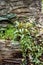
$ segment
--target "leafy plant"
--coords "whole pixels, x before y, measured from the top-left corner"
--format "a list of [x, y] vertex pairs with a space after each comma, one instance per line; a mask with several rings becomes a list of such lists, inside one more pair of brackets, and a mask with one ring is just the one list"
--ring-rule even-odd
[[0, 38], [5, 39], [11, 39], [11, 41], [14, 37], [14, 29], [12, 25], [8, 25], [5, 29], [4, 27], [2, 31], [2, 27], [0, 33]]
[[[23, 57], [26, 59], [27, 53], [26, 55], [27, 48], [29, 53], [28, 54], [30, 61], [31, 63], [32, 61], [35, 65], [39, 64], [37, 65], [43, 65], [43, 61], [42, 63], [39, 59], [40, 57], [43, 53], [43, 46], [41, 46], [39, 45], [40, 41], [39, 43], [37, 39], [38, 39], [38, 36], [37, 35], [39, 34], [39, 30], [35, 23], [31, 23], [27, 22], [26, 23], [20, 22], [21, 23], [17, 22], [16, 23], [15, 27], [17, 28], [15, 32], [15, 37], [21, 37], [19, 39], [21, 46], [21, 48], [23, 52]], [[26, 61], [25, 59], [25, 63], [22, 64], [25, 65], [26, 65]], [[39, 35], [39, 37], [40, 37], [40, 36]], [[17, 38], [16, 39], [17, 41]], [[39, 40], [40, 40], [40, 39], [39, 38]], [[42, 45], [42, 42], [41, 43]], [[30, 59], [30, 57], [31, 57], [31, 58]]]
[[[8, 39], [16, 41], [19, 41], [20, 43], [20, 44], [22, 51], [23, 56], [25, 60], [24, 60], [22, 65], [26, 65], [27, 64], [26, 57], [27, 55], [29, 58], [30, 63], [33, 63], [33, 65], [43, 65], [43, 63], [40, 59], [40, 58], [43, 54], [43, 38], [42, 38], [40, 43], [40, 35], [38, 35], [39, 33], [39, 29], [33, 21], [33, 23], [27, 22], [21, 22], [15, 21], [14, 24], [14, 28], [12, 25], [8, 25], [5, 29], [5, 32], [4, 33], [0, 32], [0, 38], [3, 38], [4, 36], [4, 39]], [[26, 54], [27, 50], [28, 48], [28, 54]]]

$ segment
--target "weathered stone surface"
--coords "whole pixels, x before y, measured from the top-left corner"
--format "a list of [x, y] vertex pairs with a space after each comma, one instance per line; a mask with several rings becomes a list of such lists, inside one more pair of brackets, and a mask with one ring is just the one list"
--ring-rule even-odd
[[0, 0], [0, 15], [7, 14], [8, 13], [12, 13], [10, 12], [17, 14], [19, 17], [22, 16], [20, 17], [25, 16], [37, 15], [37, 14], [41, 9], [41, 3], [40, 5], [41, 1], [42, 0]]
[[11, 42], [13, 41], [8, 40], [4, 41], [6, 40], [0, 40], [0, 59], [4, 59], [13, 58], [13, 54], [15, 56], [17, 53], [21, 51], [20, 48], [20, 46], [18, 42], [15, 42], [15, 44]]

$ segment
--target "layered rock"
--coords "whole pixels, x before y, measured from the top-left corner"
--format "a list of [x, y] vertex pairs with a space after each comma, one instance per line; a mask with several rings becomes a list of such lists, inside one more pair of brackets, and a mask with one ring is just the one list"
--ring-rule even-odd
[[26, 0], [0, 0], [0, 15], [7, 14], [7, 13], [11, 13], [11, 12], [16, 14], [21, 17], [22, 16], [30, 16], [33, 15], [31, 16], [38, 14], [36, 13], [40, 12], [41, 8], [41, 0], [28, 0], [30, 1]]

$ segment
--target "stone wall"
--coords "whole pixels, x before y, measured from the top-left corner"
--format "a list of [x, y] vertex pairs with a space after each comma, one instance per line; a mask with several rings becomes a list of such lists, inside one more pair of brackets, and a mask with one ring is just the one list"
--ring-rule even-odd
[[29, 16], [27, 17], [32, 16], [36, 16], [38, 13], [39, 12], [41, 11], [41, 0], [0, 0], [0, 15], [7, 14], [7, 13], [11, 13], [11, 12], [16, 14], [20, 17], [25, 16]]

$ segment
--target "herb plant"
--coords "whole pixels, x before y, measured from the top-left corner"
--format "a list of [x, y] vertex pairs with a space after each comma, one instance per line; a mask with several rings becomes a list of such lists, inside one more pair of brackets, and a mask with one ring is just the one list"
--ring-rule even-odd
[[[37, 65], [43, 65], [43, 59], [41, 57], [43, 54], [43, 38], [42, 38], [40, 43], [40, 35], [38, 35], [40, 31], [39, 30], [39, 29], [33, 21], [33, 23], [27, 22], [21, 22], [15, 21], [14, 24], [14, 28], [11, 24], [9, 27], [9, 25], [6, 27], [4, 33], [2, 30], [0, 33], [0, 38], [8, 39], [16, 41], [19, 41], [22, 51], [23, 57], [24, 57], [24, 61], [23, 61], [22, 65], [27, 65], [27, 61], [26, 56], [30, 57], [29, 58], [30, 64]], [[27, 51], [28, 49], [28, 53], [26, 53]], [[41, 58], [41, 59], [40, 60], [40, 58]]]

